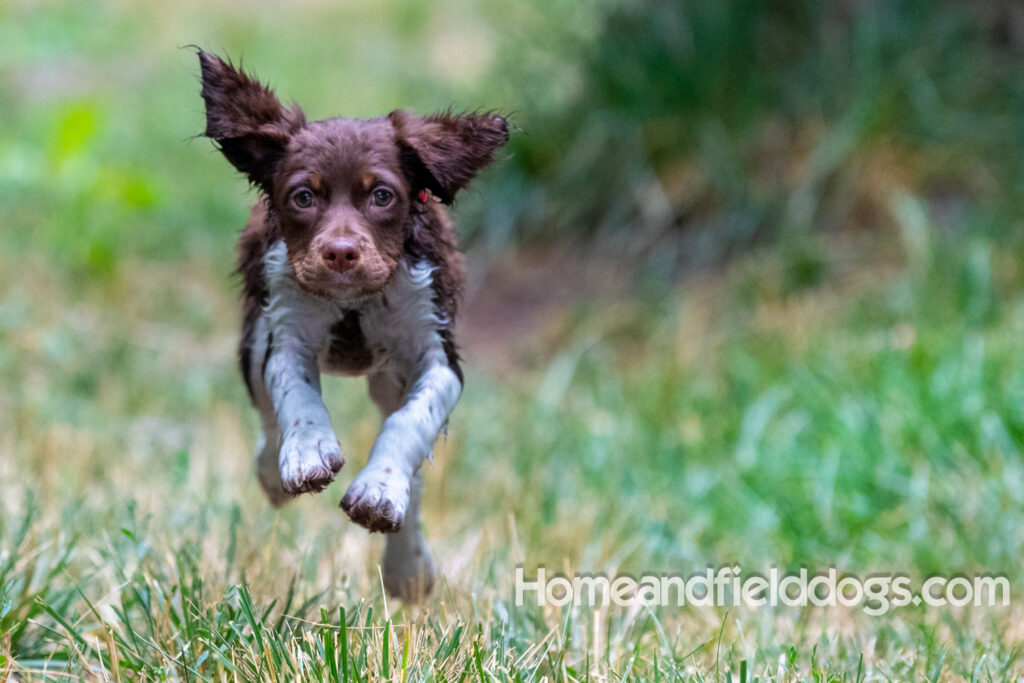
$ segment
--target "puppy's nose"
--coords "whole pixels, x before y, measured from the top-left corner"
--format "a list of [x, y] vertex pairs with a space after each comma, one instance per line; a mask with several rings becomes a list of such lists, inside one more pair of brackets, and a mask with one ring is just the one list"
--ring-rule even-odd
[[328, 267], [338, 272], [344, 272], [352, 268], [358, 263], [360, 256], [359, 248], [352, 240], [345, 238], [335, 238], [324, 244], [321, 248], [321, 256], [326, 263]]

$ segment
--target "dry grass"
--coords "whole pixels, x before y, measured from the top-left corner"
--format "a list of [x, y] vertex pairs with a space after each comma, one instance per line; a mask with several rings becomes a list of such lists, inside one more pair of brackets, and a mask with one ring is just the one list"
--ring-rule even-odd
[[[4, 384], [1, 393], [3, 554], [14, 607], [26, 611], [25, 630], [2, 641], [8, 669], [30, 678], [46, 670], [114, 680], [134, 668], [141, 677], [333, 678], [329, 661], [338, 655], [338, 604], [346, 608], [352, 675], [432, 680], [471, 677], [581, 679], [736, 676], [786, 678], [843, 673], [868, 679], [924, 675], [951, 680], [976, 667], [994, 676], [1023, 671], [1017, 657], [1019, 609], [900, 611], [879, 618], [837, 609], [779, 610], [516, 607], [512, 602], [514, 569], [519, 563], [564, 571], [683, 571], [730, 560], [755, 568], [763, 558], [812, 565], [823, 557], [855, 570], [935, 568], [915, 558], [917, 540], [877, 536], [877, 552], [858, 540], [838, 509], [819, 522], [839, 541], [833, 552], [802, 554], [789, 530], [756, 534], [757, 519], [731, 516], [737, 505], [755, 515], [770, 510], [755, 479], [719, 493], [709, 477], [723, 476], [722, 446], [756, 408], [723, 410], [738, 357], [765, 342], [809, 366], [846, 356], [837, 387], [858, 384], [855, 359], [923, 351], [910, 325], [848, 326], [855, 301], [878, 301], [906, 282], [899, 266], [885, 280], [855, 265], [821, 287], [787, 297], [775, 284], [779, 271], [770, 259], [739, 263], [729, 274], [697, 278], [679, 291], [678, 304], [667, 310], [634, 305], [624, 296], [608, 307], [563, 309], [552, 356], [533, 355], [530, 374], [495, 385], [484, 366], [473, 366], [466, 398], [427, 472], [425, 526], [443, 578], [431, 599], [418, 609], [387, 602], [381, 592], [377, 565], [382, 541], [349, 523], [335, 504], [376, 434], [377, 420], [358, 381], [332, 381], [326, 390], [350, 463], [327, 493], [298, 500], [277, 514], [263, 500], [250, 469], [256, 424], [234, 372], [234, 298], [229, 278], [207, 262], [121, 264], [116, 278], [84, 284], [29, 255], [1, 267]], [[682, 448], [680, 489], [638, 491], [619, 479], [671, 464], [655, 452], [646, 464], [632, 451], [607, 454], [635, 460], [590, 472], [585, 458], [606, 458], [602, 440], [643, 449], [647, 430], [667, 428], [668, 449]], [[992, 468], [967, 474], [956, 495], [984, 519], [993, 513], [984, 501], [963, 494], [984, 489]], [[769, 419], [757, 458], [781, 458], [771, 434], [792, 419], [783, 413]], [[995, 345], [991, 362], [1017, 373], [1000, 328], [982, 332]], [[991, 546], [980, 553], [963, 537], [960, 542], [982, 568], [1009, 556]], [[800, 367], [787, 361], [766, 388], [793, 372], [788, 395], [800, 396]], [[659, 396], [679, 381], [692, 389], [658, 409]], [[935, 479], [922, 509], [950, 504]], [[864, 489], [882, 515], [901, 514]], [[28, 513], [28, 533], [20, 542], [15, 529]], [[834, 505], [859, 492], [836, 490]], [[776, 362], [771, 351], [759, 361], [766, 371]], [[1015, 545], [1016, 533], [988, 540]], [[750, 469], [740, 444], [735, 463]], [[912, 552], [891, 552], [900, 541]]]

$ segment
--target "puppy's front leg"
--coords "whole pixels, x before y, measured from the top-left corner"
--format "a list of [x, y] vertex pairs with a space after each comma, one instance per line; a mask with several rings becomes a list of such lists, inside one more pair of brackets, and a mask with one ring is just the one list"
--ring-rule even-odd
[[317, 492], [329, 485], [344, 463], [338, 442], [330, 425], [329, 416], [320, 394], [319, 370], [314, 353], [301, 340], [287, 337], [275, 341], [269, 352], [264, 378], [273, 405], [282, 439], [279, 458], [282, 487], [287, 494], [294, 495], [306, 492]]
[[449, 366], [444, 350], [438, 346], [424, 354], [413, 377], [403, 405], [384, 420], [381, 432], [371, 450], [367, 465], [354, 480], [340, 503], [352, 520], [373, 531], [397, 532], [403, 524], [410, 497], [410, 486], [424, 459], [431, 456], [434, 442], [461, 394], [461, 382]]

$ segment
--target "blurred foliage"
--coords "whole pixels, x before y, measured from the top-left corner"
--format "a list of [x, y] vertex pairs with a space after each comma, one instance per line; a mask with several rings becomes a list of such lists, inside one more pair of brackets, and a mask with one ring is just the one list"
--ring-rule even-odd
[[979, 4], [919, 0], [820, 3], [806, 0], [767, 3], [595, 0], [579, 3], [533, 1], [500, 8], [463, 0], [457, 3], [329, 6], [309, 2], [285, 8], [189, 4], [157, 10], [102, 2], [86, 16], [77, 4], [10, 3], [0, 24], [0, 100], [6, 124], [0, 132], [0, 198], [10, 214], [8, 245], [44, 245], [58, 257], [102, 274], [124, 253], [163, 258], [213, 250], [223, 258], [224, 233], [235, 229], [247, 198], [226, 191], [225, 168], [205, 140], [190, 140], [202, 127], [192, 53], [173, 47], [195, 42], [233, 56], [316, 116], [370, 116], [404, 105], [420, 109], [493, 107], [509, 112], [519, 127], [507, 154], [460, 203], [461, 226], [469, 243], [498, 249], [511, 244], [596, 244], [659, 277], [718, 260], [752, 244], [781, 238], [794, 287], [819, 280], [826, 257], [815, 233], [892, 227], [891, 194], [901, 190], [922, 197], [930, 211], [959, 221], [966, 214], [1013, 218], [1021, 199], [1024, 165], [1016, 151], [1023, 145], [1022, 12], [1014, 2], [995, 0]]
[[932, 210], [959, 220], [965, 213], [980, 212], [1015, 221], [1024, 188], [1024, 165], [1017, 151], [1024, 143], [1020, 106], [1024, 104], [1022, 10], [1012, 2], [974, 3], [922, 1], [821, 3], [805, 0], [765, 3], [731, 0], [709, 3], [653, 0], [618, 3], [602, 11], [600, 31], [566, 57], [577, 62], [580, 76], [571, 98], [538, 112], [525, 135], [515, 138], [513, 162], [503, 169], [505, 183], [523, 188], [520, 194], [499, 193], [520, 216], [515, 233], [521, 238], [547, 240], [595, 239], [602, 249], [644, 257], [667, 273], [715, 261], [753, 243], [781, 237], [796, 285], [817, 280], [821, 255], [811, 232], [886, 228], [896, 225], [889, 207], [892, 192], [905, 191], [921, 195]]

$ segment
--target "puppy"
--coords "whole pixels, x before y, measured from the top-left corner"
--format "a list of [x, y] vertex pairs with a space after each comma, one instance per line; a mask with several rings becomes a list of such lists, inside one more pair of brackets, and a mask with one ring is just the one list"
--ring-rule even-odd
[[461, 393], [463, 378], [452, 330], [465, 274], [453, 227], [445, 208], [508, 139], [507, 120], [494, 114], [439, 114], [422, 118], [402, 109], [372, 120], [336, 118], [309, 122], [296, 104], [286, 109], [269, 89], [216, 56], [199, 50], [207, 136], [261, 193], [238, 242], [238, 270], [243, 278], [240, 371], [262, 419], [264, 438], [257, 460], [258, 480], [275, 507], [303, 492], [318, 492], [331, 483], [345, 461], [321, 397], [319, 373], [367, 377], [369, 393], [384, 419], [365, 468], [358, 474], [340, 503], [352, 520], [368, 529], [389, 533], [382, 565], [387, 591], [403, 599], [416, 600], [431, 590], [432, 564], [419, 529], [421, 470]]

